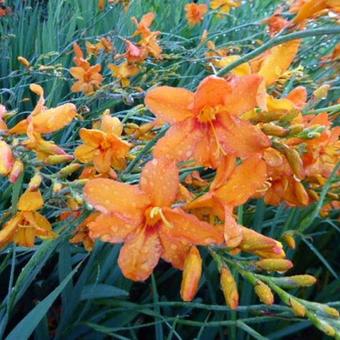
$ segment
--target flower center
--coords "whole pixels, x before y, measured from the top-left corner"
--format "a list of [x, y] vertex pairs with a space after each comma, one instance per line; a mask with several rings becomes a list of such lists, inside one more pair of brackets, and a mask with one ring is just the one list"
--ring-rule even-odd
[[198, 120], [203, 123], [211, 122], [212, 121], [216, 119], [216, 116], [218, 112], [218, 108], [217, 107], [205, 106], [200, 112], [198, 116]]
[[146, 211], [145, 213], [146, 223], [149, 226], [154, 226], [161, 221], [168, 227], [170, 228], [172, 227], [171, 223], [167, 220], [163, 213], [162, 208], [158, 207], [149, 207]]

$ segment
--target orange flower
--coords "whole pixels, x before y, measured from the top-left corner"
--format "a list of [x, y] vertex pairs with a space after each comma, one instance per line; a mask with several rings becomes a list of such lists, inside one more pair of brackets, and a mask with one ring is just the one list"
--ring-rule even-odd
[[[265, 95], [262, 78], [256, 75], [241, 77], [235, 77], [228, 80], [210, 75], [202, 81], [194, 93], [183, 88], [176, 88], [165, 86], [153, 88], [147, 92], [145, 100], [146, 105], [157, 117], [172, 125], [165, 136], [158, 142], [154, 150], [155, 157], [164, 156], [177, 161], [194, 160], [198, 163], [210, 167], [217, 167], [222, 156], [228, 154], [233, 154], [244, 158], [261, 152], [270, 145], [268, 138], [256, 127], [238, 117], [239, 115], [256, 107], [263, 107]], [[242, 95], [247, 92], [247, 96]]]
[[44, 105], [45, 101], [44, 96], [44, 92], [41, 86], [35, 84], [31, 84], [29, 89], [40, 97], [38, 102], [31, 114], [26, 119], [22, 120], [12, 128], [8, 131], [12, 134], [26, 134], [29, 127], [36, 133], [45, 134], [55, 132], [63, 128], [69, 124], [73, 120], [77, 113], [75, 105], [70, 103], [64, 104], [57, 107], [56, 108], [46, 109]]
[[298, 6], [294, 5], [294, 10], [298, 9], [296, 16], [292, 19], [295, 24], [299, 24], [310, 18], [314, 17], [320, 14], [325, 9], [330, 9], [334, 11], [339, 13], [340, 11], [340, 5], [338, 0], [310, 0], [300, 3], [298, 3]]
[[74, 153], [76, 158], [83, 163], [93, 162], [96, 169], [99, 173], [106, 174], [110, 173], [112, 167], [119, 170], [125, 168], [125, 159], [129, 150], [131, 145], [120, 138], [123, 128], [123, 126], [119, 119], [110, 116], [109, 111], [105, 111], [101, 120], [100, 127], [97, 129], [90, 129], [82, 128], [80, 131], [80, 136], [84, 143], [84, 144], [77, 147]]
[[71, 74], [77, 81], [72, 85], [71, 90], [73, 92], [82, 92], [88, 95], [93, 94], [97, 90], [98, 90], [103, 80], [103, 76], [100, 73], [101, 69], [101, 65], [97, 64], [98, 65], [91, 66], [89, 62], [84, 59], [83, 53], [79, 45], [75, 43], [73, 47], [75, 55], [74, 60], [77, 66], [70, 69]]
[[186, 17], [189, 24], [189, 25], [193, 26], [199, 24], [203, 21], [204, 17], [204, 16], [208, 10], [208, 8], [206, 4], [202, 4], [190, 3], [185, 5]]
[[108, 38], [102, 37], [98, 43], [94, 44], [90, 43], [91, 42], [86, 42], [86, 49], [89, 56], [93, 55], [96, 56], [102, 51], [105, 51], [105, 53], [109, 53], [113, 51], [113, 47], [112, 43]]
[[267, 86], [271, 85], [281, 76], [286, 72], [293, 61], [299, 49], [301, 41], [299, 40], [292, 40], [276, 46], [269, 50], [259, 57], [254, 59], [251, 63], [253, 73], [257, 73], [263, 77]]
[[118, 263], [123, 273], [126, 277], [136, 281], [144, 281], [149, 277], [161, 257], [172, 264], [175, 268], [183, 269], [184, 262], [191, 245], [219, 244], [223, 242], [223, 235], [212, 226], [185, 212], [179, 207], [175, 208], [171, 206], [175, 202], [179, 187], [179, 181], [178, 170], [174, 162], [170, 163], [163, 159], [154, 159], [146, 164], [142, 172], [139, 186], [122, 183], [107, 179], [97, 179], [91, 180], [85, 185], [84, 196], [86, 201], [102, 213], [95, 221], [89, 224], [90, 236], [94, 238], [100, 238], [104, 241], [113, 243], [125, 242], [120, 252]]
[[241, 5], [241, 1], [239, 0], [212, 0], [210, 3], [210, 5], [211, 9], [216, 10], [220, 14], [228, 14], [232, 8], [238, 7]]
[[129, 78], [130, 78], [137, 75], [140, 71], [140, 69], [136, 64], [126, 61], [118, 65], [110, 64], [109, 63], [109, 68], [110, 68], [112, 72], [112, 76], [116, 78], [120, 81], [122, 87], [126, 87], [130, 85], [130, 82]]
[[145, 50], [145, 51], [156, 59], [161, 59], [162, 48], [159, 46], [157, 38], [161, 33], [157, 31], [153, 32], [149, 29], [155, 18], [155, 13], [149, 12], [143, 16], [139, 23], [135, 17], [131, 18], [137, 27], [136, 31], [134, 32], [133, 36], [139, 35], [141, 39], [137, 44]]
[[17, 244], [26, 247], [33, 247], [35, 242], [35, 238], [39, 237], [43, 239], [50, 239], [54, 238], [58, 235], [54, 232], [53, 233], [52, 227], [48, 220], [36, 211], [43, 207], [44, 202], [40, 192], [36, 191], [31, 192], [27, 190], [20, 198], [18, 205], [18, 211], [14, 217], [8, 221], [0, 231], [0, 247], [4, 247], [12, 241]]
[[266, 163], [258, 157], [254, 156], [246, 160], [240, 165], [236, 166], [236, 161], [235, 157], [225, 157], [217, 171], [216, 176], [210, 187], [210, 191], [189, 203], [187, 209], [210, 208], [215, 215], [219, 216], [221, 220], [224, 220], [224, 236], [227, 247], [237, 247], [240, 243], [242, 239], [241, 227], [234, 218], [232, 212], [234, 208], [243, 204], [260, 189], [262, 188], [266, 179]]
[[269, 33], [272, 37], [284, 29], [289, 25], [289, 21], [285, 19], [281, 16], [281, 11], [276, 11], [272, 16], [264, 20], [263, 23], [267, 24], [269, 29]]
[[137, 46], [128, 40], [125, 41], [127, 48], [126, 53], [117, 55], [116, 54], [115, 59], [124, 58], [126, 58], [129, 63], [137, 63], [142, 62], [146, 59], [148, 54], [145, 48]]

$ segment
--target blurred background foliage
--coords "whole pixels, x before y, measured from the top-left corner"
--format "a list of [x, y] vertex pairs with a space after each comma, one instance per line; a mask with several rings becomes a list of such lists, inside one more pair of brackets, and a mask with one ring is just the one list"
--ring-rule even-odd
[[[214, 41], [217, 47], [232, 47], [241, 55], [254, 49], [269, 39], [266, 27], [261, 21], [272, 14], [282, 0], [249, 0], [220, 20], [209, 13], [202, 25], [192, 28], [188, 27], [184, 14], [185, 0], [133, 0], [127, 12], [119, 5], [114, 5], [99, 12], [96, 0], [60, 0], [56, 1], [10, 0], [5, 3], [13, 9], [11, 15], [0, 18], [0, 102], [18, 113], [13, 119], [27, 115], [35, 104], [36, 99], [28, 90], [29, 84], [36, 82], [45, 88], [48, 107], [72, 100], [84, 114], [84, 120], [77, 120], [57, 135], [57, 142], [66, 150], [75, 148], [78, 129], [97, 117], [106, 107], [119, 118], [129, 114], [128, 122], [146, 122], [152, 118], [147, 112], [140, 115], [130, 112], [142, 100], [132, 98], [138, 87], [145, 90], [157, 83], [194, 88], [204, 76], [210, 73], [205, 56], [208, 47], [200, 41], [204, 29], [208, 29], [209, 39]], [[271, 307], [259, 305], [249, 284], [240, 279], [241, 307], [236, 311], [231, 311], [225, 305], [219, 285], [219, 274], [214, 263], [209, 256], [205, 256], [205, 270], [198, 296], [193, 303], [181, 303], [179, 297], [181, 274], [164, 262], [159, 265], [151, 280], [144, 283], [133, 283], [123, 277], [116, 262], [120, 246], [97, 242], [93, 252], [87, 253], [83, 248], [69, 244], [67, 239], [84, 215], [73, 223], [56, 221], [55, 227], [63, 232], [58, 239], [41, 243], [30, 249], [11, 246], [0, 251], [1, 298], [0, 315], [0, 338], [25, 339], [31, 335], [33, 339], [102, 339], [107, 338], [130, 339], [260, 339], [321, 339], [327, 337], [314, 328], [309, 321], [296, 318], [287, 307], [275, 305]], [[318, 282], [314, 287], [296, 290], [299, 297], [316, 301], [337, 303], [340, 299], [338, 277], [339, 213], [335, 212], [324, 218], [320, 218], [315, 204], [308, 208], [268, 207], [261, 199], [240, 207], [239, 216], [245, 225], [278, 239], [289, 229], [299, 233], [297, 251], [288, 250], [288, 256], [295, 264], [289, 275], [308, 273], [318, 277]], [[124, 46], [122, 38], [128, 38], [134, 30], [131, 16], [139, 17], [150, 11], [155, 11], [157, 15], [153, 28], [162, 32], [161, 43], [166, 58], [161, 62], [146, 61], [146, 70], [133, 79], [130, 89], [114, 88], [114, 83], [108, 85], [109, 90], [104, 90], [91, 97], [70, 93], [72, 78], [68, 70], [73, 66], [72, 43], [77, 42], [83, 47], [86, 41], [94, 42], [101, 36], [110, 37], [118, 52], [122, 53]], [[294, 67], [304, 67], [303, 76], [290, 79], [282, 89], [282, 93], [297, 85], [308, 85], [309, 92], [325, 83], [331, 84], [330, 93], [313, 110], [334, 104], [340, 90], [340, 80], [333, 67], [320, 67], [320, 58], [330, 53], [340, 36], [321, 36], [305, 39]], [[18, 199], [20, 185], [11, 186], [0, 178], [0, 219]], [[44, 208], [44, 213], [51, 221], [63, 209], [50, 199]], [[329, 18], [322, 18], [310, 25], [312, 29], [329, 25]], [[22, 55], [33, 65], [28, 69], [23, 67], [16, 59]], [[104, 59], [114, 57], [99, 55], [96, 63], [104, 63]], [[110, 71], [104, 68], [104, 74], [110, 79]], [[45, 188], [52, 198], [51, 188]]]

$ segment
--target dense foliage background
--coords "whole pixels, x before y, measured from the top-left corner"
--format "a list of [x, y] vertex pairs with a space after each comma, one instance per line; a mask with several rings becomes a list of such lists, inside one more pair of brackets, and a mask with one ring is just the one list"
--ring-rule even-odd
[[[36, 99], [29, 91], [29, 84], [38, 83], [44, 87], [48, 107], [70, 101], [76, 104], [83, 118], [74, 121], [57, 135], [55, 141], [66, 150], [73, 150], [78, 143], [78, 129], [96, 118], [107, 108], [116, 116], [128, 122], [140, 123], [151, 121], [152, 115], [136, 106], [142, 103], [137, 86], [145, 90], [158, 83], [194, 89], [202, 78], [209, 73], [205, 54], [208, 47], [199, 43], [204, 29], [208, 29], [210, 38], [219, 47], [233, 47], [242, 55], [254, 49], [271, 38], [261, 21], [272, 14], [282, 0], [249, 0], [220, 20], [208, 14], [202, 25], [192, 28], [187, 25], [184, 12], [185, 0], [133, 0], [127, 12], [119, 5], [113, 5], [100, 12], [96, 0], [64, 0], [56, 1], [10, 0], [5, 3], [13, 10], [11, 14], [0, 18], [0, 102], [17, 112], [12, 121], [28, 114], [35, 105]], [[162, 261], [151, 279], [143, 283], [134, 283], [124, 278], [116, 262], [120, 246], [98, 242], [90, 254], [81, 247], [67, 242], [77, 224], [86, 217], [81, 215], [77, 221], [55, 222], [53, 227], [60, 232], [60, 238], [40, 243], [31, 249], [12, 245], [0, 250], [1, 295], [0, 318], [0, 338], [25, 339], [31, 335], [35, 339], [100, 339], [109, 337], [121, 339], [145, 338], [150, 339], [252, 339], [297, 339], [301, 338], [318, 339], [327, 337], [311, 326], [311, 321], [298, 318], [278, 300], [274, 306], [260, 305], [249, 284], [240, 279], [240, 307], [235, 312], [226, 307], [219, 285], [219, 274], [214, 263], [209, 256], [205, 256], [205, 269], [199, 293], [193, 303], [183, 303], [179, 298], [181, 273]], [[339, 240], [338, 211], [323, 218], [319, 216], [320, 205], [313, 205], [307, 208], [272, 207], [257, 199], [241, 207], [238, 212], [243, 224], [278, 240], [286, 230], [296, 230], [298, 245], [296, 251], [288, 250], [288, 257], [295, 263], [288, 275], [307, 273], [318, 277], [315, 287], [296, 290], [296, 295], [306, 299], [339, 305], [340, 292], [338, 283], [339, 259], [337, 255]], [[109, 37], [120, 52], [124, 46], [121, 37], [129, 37], [135, 29], [130, 17], [139, 17], [152, 10], [157, 14], [154, 27], [161, 32], [161, 45], [167, 57], [161, 64], [147, 60], [145, 66], [148, 71], [138, 75], [129, 88], [114, 88], [110, 85], [93, 97], [69, 92], [73, 81], [69, 71], [73, 64], [72, 44], [92, 41], [102, 36]], [[296, 85], [307, 85], [309, 91], [313, 91], [325, 83], [332, 84], [328, 95], [313, 110], [335, 104], [340, 88], [340, 80], [334, 67], [320, 66], [320, 59], [331, 52], [339, 39], [339, 35], [322, 35], [306, 38], [293, 67], [303, 67], [304, 73], [285, 82], [285, 94]], [[15, 207], [23, 185], [35, 170], [31, 166], [15, 185], [10, 185], [5, 178], [0, 178], [0, 220]], [[52, 221], [63, 209], [59, 196], [53, 193], [51, 183], [44, 180], [43, 187], [47, 195], [43, 213]], [[332, 18], [324, 17], [310, 24], [311, 29], [332, 25]], [[133, 183], [140, 177], [138, 171], [126, 175], [126, 181]], [[27, 69], [16, 59], [23, 55], [32, 65]], [[103, 62], [107, 56], [99, 56], [97, 63]], [[110, 70], [104, 69], [104, 75], [110, 75]]]

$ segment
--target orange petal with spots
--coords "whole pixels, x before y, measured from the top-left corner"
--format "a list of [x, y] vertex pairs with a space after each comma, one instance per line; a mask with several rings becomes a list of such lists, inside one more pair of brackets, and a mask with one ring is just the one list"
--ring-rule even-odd
[[240, 77], [234, 77], [230, 80], [231, 92], [227, 93], [225, 97], [225, 103], [224, 105], [231, 114], [238, 116], [243, 113], [258, 107], [264, 110], [266, 109], [266, 94], [265, 85], [262, 77], [257, 74]]
[[245, 160], [241, 165], [237, 166], [226, 183], [214, 192], [214, 196], [218, 198], [223, 204], [227, 204], [233, 206], [237, 206], [245, 203], [257, 190], [263, 186], [266, 179], [266, 163], [258, 157], [253, 157]]
[[126, 239], [125, 243], [120, 252], [118, 263], [124, 276], [134, 281], [144, 281], [151, 275], [159, 260], [162, 252], [161, 244], [158, 235], [155, 231], [147, 231], [143, 229], [139, 229], [136, 233], [132, 234]]
[[165, 217], [168, 223], [163, 225], [162, 226], [162, 232], [174, 238], [182, 239], [196, 245], [202, 245], [219, 244], [223, 243], [223, 236], [219, 230], [208, 223], [199, 220], [196, 216], [186, 213], [180, 209], [173, 209], [165, 208], [163, 211]]
[[202, 137], [202, 133], [199, 129], [195, 129], [195, 123], [194, 119], [186, 119], [186, 120], [175, 124], [168, 130], [164, 137], [159, 140], [154, 149], [153, 154], [155, 158], [159, 158], [163, 157], [169, 160], [173, 160], [177, 162], [192, 159], [194, 154], [195, 146]]
[[306, 105], [307, 99], [307, 92], [306, 88], [302, 86], [297, 86], [299, 87], [294, 88], [287, 96], [286, 98], [293, 102], [296, 108], [300, 110]]
[[34, 115], [32, 119], [35, 131], [39, 133], [51, 133], [59, 130], [70, 124], [72, 120], [73, 120], [77, 113], [75, 104], [67, 103], [58, 107], [46, 110]]
[[265, 80], [266, 85], [268, 86], [274, 83], [289, 67], [293, 61], [299, 49], [301, 41], [299, 40], [292, 40], [276, 46], [271, 49], [269, 54], [265, 57], [262, 63], [258, 74], [262, 76]]
[[225, 184], [227, 180], [228, 179], [235, 168], [236, 164], [236, 157], [231, 155], [229, 155], [223, 157], [218, 168], [217, 169], [216, 174], [214, 180], [211, 184], [211, 190], [217, 189], [218, 188]]
[[140, 221], [146, 208], [150, 203], [148, 197], [136, 186], [118, 182], [113, 180], [102, 178], [94, 179], [87, 182], [84, 188], [84, 196], [85, 200], [99, 211], [103, 213], [115, 213], [117, 216], [127, 220]]
[[43, 198], [40, 192], [40, 191], [28, 191], [21, 195], [21, 196], [18, 203], [18, 209], [22, 211], [34, 211], [38, 210], [42, 208], [44, 203]]
[[74, 155], [76, 159], [83, 163], [88, 163], [92, 161], [97, 151], [97, 148], [95, 147], [84, 144], [77, 147], [74, 152]]
[[89, 231], [90, 237], [94, 239], [99, 238], [103, 241], [113, 243], [119, 243], [124, 241], [128, 235], [136, 229], [139, 224], [134, 221], [130, 222], [118, 217], [114, 214], [100, 214], [95, 220], [90, 222], [87, 224]]
[[223, 105], [225, 102], [225, 97], [230, 94], [231, 90], [230, 84], [223, 78], [215, 76], [208, 76], [200, 83], [195, 93], [194, 97], [194, 101], [193, 108], [194, 112], [198, 113], [205, 107], [213, 107], [219, 105]]
[[175, 162], [170, 162], [162, 157], [158, 159], [154, 159], [148, 162], [143, 169], [141, 176], [140, 184], [141, 190], [148, 195], [153, 206], [159, 207], [170, 206], [175, 200], [178, 192], [179, 186], [179, 179], [178, 170]]
[[174, 238], [167, 234], [160, 232], [160, 239], [162, 246], [163, 250], [162, 255], [162, 259], [172, 264], [172, 266], [178, 269], [183, 270], [185, 260], [187, 256], [190, 249], [191, 245], [190, 243], [182, 239]]
[[96, 147], [100, 145], [105, 139], [105, 133], [99, 130], [95, 129], [91, 129], [81, 128], [79, 134], [84, 143], [90, 146]]
[[270, 146], [270, 140], [261, 130], [247, 121], [242, 120], [237, 117], [229, 115], [226, 115], [215, 124], [216, 133], [221, 144], [225, 152], [235, 155], [242, 158], [251, 156], [255, 154], [262, 153], [264, 149]]
[[189, 117], [193, 116], [190, 106], [193, 102], [194, 94], [190, 91], [183, 88], [177, 88], [165, 86], [160, 86], [162, 87], [157, 87], [150, 90], [146, 93], [145, 102], [146, 107], [159, 118], [160, 118], [166, 122], [171, 123], [182, 121]]

